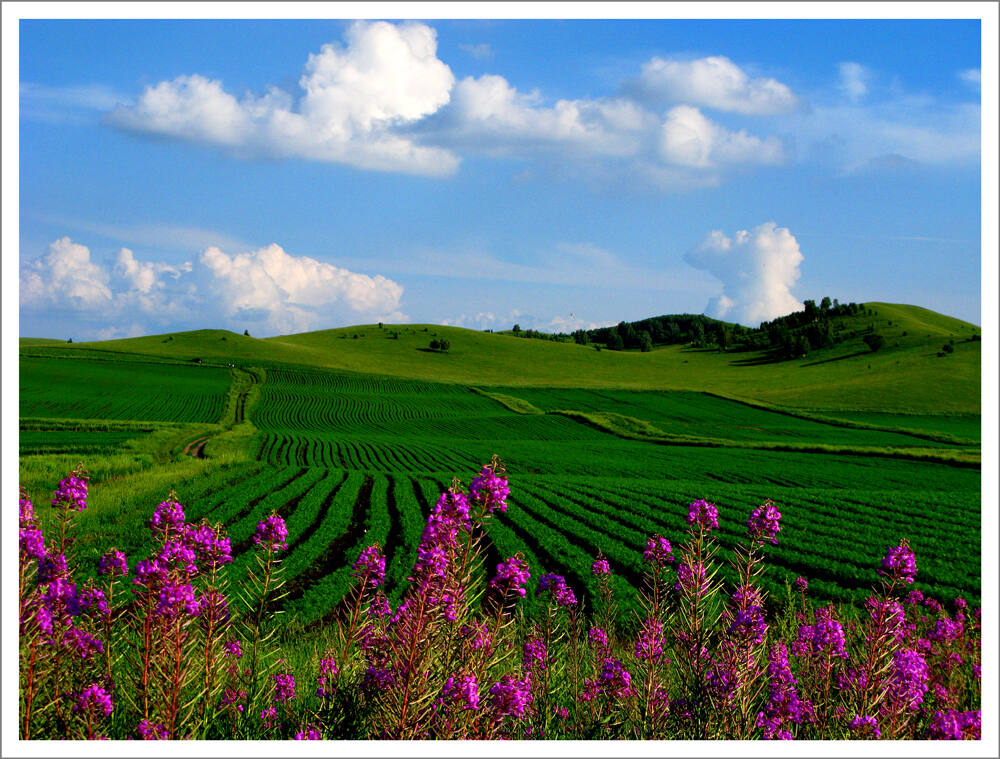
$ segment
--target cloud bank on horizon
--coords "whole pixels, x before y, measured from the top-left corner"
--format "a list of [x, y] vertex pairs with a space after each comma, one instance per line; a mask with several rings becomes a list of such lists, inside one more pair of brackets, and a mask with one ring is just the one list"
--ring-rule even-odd
[[65, 237], [51, 243], [45, 256], [22, 268], [19, 280], [21, 310], [72, 315], [77, 337], [107, 339], [145, 334], [158, 330], [170, 331], [176, 323], [188, 323], [189, 330], [210, 325], [236, 330], [249, 329], [260, 336], [314, 330], [339, 322], [380, 321], [406, 323], [410, 318], [399, 309], [404, 288], [387, 277], [357, 273], [305, 256], [292, 256], [275, 243], [261, 249], [229, 255], [216, 247], [208, 247], [196, 261], [173, 266], [160, 262], [138, 260], [130, 249], [122, 248], [111, 263], [92, 261], [90, 249]]

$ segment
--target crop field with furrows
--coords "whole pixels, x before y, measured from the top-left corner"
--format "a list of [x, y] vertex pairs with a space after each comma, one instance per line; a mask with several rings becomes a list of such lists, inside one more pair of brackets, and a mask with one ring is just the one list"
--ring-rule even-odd
[[[542, 411], [571, 410], [590, 412], [612, 412], [649, 422], [664, 433], [697, 437], [755, 441], [809, 442], [830, 444], [921, 447], [948, 445], [940, 440], [901, 431], [897, 432], [848, 426], [783, 413], [700, 392], [676, 391], [582, 390], [573, 389], [499, 388], [499, 392], [506, 396], [523, 400]], [[900, 416], [883, 418], [870, 414], [851, 419], [849, 414], [844, 422], [858, 422], [874, 426], [899, 427]], [[925, 419], [935, 433], [950, 433], [952, 429], [965, 433], [973, 432], [969, 425], [950, 425], [951, 429], [933, 429], [933, 422], [926, 417], [920, 417], [921, 427]]]
[[[173, 489], [190, 519], [225, 525], [233, 547], [232, 581], [241, 582], [252, 565], [254, 530], [270, 514], [280, 515], [289, 527], [288, 551], [283, 557], [287, 617], [309, 627], [329, 620], [351, 585], [351, 564], [364, 547], [378, 542], [386, 556], [386, 593], [394, 605], [401, 598], [429, 512], [456, 476], [465, 488], [494, 453], [502, 457], [512, 489], [507, 512], [493, 514], [482, 547], [485, 579], [500, 561], [520, 553], [533, 568], [524, 605], [530, 612], [538, 579], [545, 572], [562, 573], [586, 604], [595, 604], [598, 588], [590, 567], [599, 551], [612, 565], [624, 615], [631, 611], [643, 575], [642, 546], [653, 533], [681, 542], [689, 503], [703, 498], [720, 506], [719, 544], [734, 547], [752, 510], [771, 498], [782, 514], [782, 540], [767, 552], [770, 570], [760, 583], [776, 599], [784, 599], [786, 584], [805, 575], [814, 598], [862, 603], [872, 583], [871, 554], [906, 537], [922, 563], [916, 587], [939, 598], [980, 596], [981, 510], [978, 415], [940, 415], [923, 406], [908, 414], [816, 406], [790, 409], [709, 392], [658, 388], [515, 386], [463, 381], [445, 372], [441, 382], [280, 363], [250, 354], [272, 344], [208, 331], [143, 343], [147, 350], [182, 351], [243, 350], [243, 364], [198, 365], [185, 358], [82, 349], [63, 359], [57, 346], [33, 346], [21, 359], [21, 469], [31, 497], [44, 502], [34, 483], [49, 482], [58, 468], [84, 461], [94, 486], [90, 509], [81, 516], [81, 559], [109, 542], [136, 556], [151, 549], [144, 515]], [[545, 347], [504, 338], [505, 350]]]
[[176, 422], [216, 422], [222, 414], [230, 382], [229, 371], [218, 367], [151, 364], [135, 362], [22, 357], [20, 363], [20, 416], [86, 419], [110, 419]]

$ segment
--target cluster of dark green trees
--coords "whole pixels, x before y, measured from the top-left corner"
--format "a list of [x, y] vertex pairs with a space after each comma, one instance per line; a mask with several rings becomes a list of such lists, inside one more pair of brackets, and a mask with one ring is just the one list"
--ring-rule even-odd
[[551, 334], [529, 329], [523, 330], [515, 324], [512, 331], [514, 336], [565, 342], [572, 342], [615, 350], [639, 350], [645, 352], [662, 345], [690, 345], [697, 348], [714, 348], [728, 352], [769, 350], [775, 359], [801, 357], [813, 350], [831, 346], [844, 340], [872, 332], [872, 327], [850, 330], [836, 318], [868, 314], [864, 306], [856, 303], [841, 304], [835, 299], [824, 297], [818, 304], [813, 300], [805, 300], [803, 310], [766, 322], [755, 328], [725, 322], [702, 315], [683, 314], [659, 316], [597, 329]]

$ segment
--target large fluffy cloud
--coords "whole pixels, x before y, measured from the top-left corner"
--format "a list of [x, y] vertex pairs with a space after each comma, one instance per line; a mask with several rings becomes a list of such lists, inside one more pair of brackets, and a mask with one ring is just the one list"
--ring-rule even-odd
[[419, 146], [395, 129], [433, 113], [449, 101], [454, 78], [448, 66], [436, 57], [436, 33], [425, 25], [356, 22], [348, 29], [345, 46], [329, 44], [309, 57], [299, 84], [304, 92], [296, 109], [292, 95], [274, 86], [262, 96], [247, 95], [240, 100], [225, 91], [221, 82], [193, 74], [147, 87], [133, 106], [119, 106], [107, 117], [110, 123], [123, 129], [215, 145], [245, 153], [342, 163], [365, 169], [443, 175], [455, 172], [459, 159], [446, 149]]
[[336, 326], [365, 320], [408, 321], [408, 317], [399, 311], [403, 286], [383, 276], [357, 273], [309, 257], [291, 255], [275, 244], [252, 252], [229, 255], [216, 247], [206, 248], [195, 265], [188, 261], [177, 265], [138, 258], [126, 247], [105, 262], [93, 261], [88, 247], [63, 238], [53, 242], [45, 256], [21, 266], [20, 303], [22, 312], [41, 317], [73, 312], [78, 337], [124, 336], [165, 329], [199, 328], [209, 326], [243, 329], [251, 326], [256, 334], [272, 334]]
[[20, 274], [20, 300], [22, 305], [39, 308], [54, 307], [62, 309], [89, 310], [99, 310], [110, 306], [113, 298], [109, 284], [110, 278], [105, 268], [92, 261], [88, 247], [73, 242], [69, 237], [63, 237], [51, 243], [46, 254], [39, 259], [22, 268]]
[[804, 259], [797, 242], [788, 229], [777, 227], [773, 221], [759, 226], [750, 231], [742, 230], [730, 238], [720, 231], [713, 231], [685, 255], [685, 260], [694, 267], [708, 271], [723, 283], [723, 294], [711, 299], [706, 307], [706, 315], [747, 325], [754, 325], [801, 309], [804, 305], [790, 293], [790, 289], [799, 278], [799, 266]]
[[636, 89], [645, 97], [663, 103], [680, 103], [703, 106], [720, 110], [750, 115], [769, 115], [791, 112], [800, 106], [800, 101], [788, 86], [772, 78], [764, 77], [752, 78], [726, 56], [713, 56], [689, 61], [666, 59], [655, 57], [643, 65]]
[[217, 293], [226, 316], [260, 321], [280, 331], [317, 328], [335, 314], [344, 313], [385, 321], [405, 321], [406, 317], [398, 311], [403, 288], [397, 283], [380, 275], [370, 276], [353, 272], [309, 257], [288, 255], [279, 245], [274, 244], [255, 251], [231, 256], [214, 247], [207, 249], [199, 259], [213, 279], [213, 291]]

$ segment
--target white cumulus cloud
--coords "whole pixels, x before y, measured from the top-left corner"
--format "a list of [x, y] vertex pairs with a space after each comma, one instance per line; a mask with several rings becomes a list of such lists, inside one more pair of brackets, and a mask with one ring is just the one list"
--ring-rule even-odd
[[292, 95], [274, 86], [260, 97], [249, 94], [240, 99], [225, 91], [221, 82], [195, 74], [148, 86], [133, 106], [119, 106], [108, 115], [108, 121], [119, 128], [227, 148], [238, 153], [341, 163], [364, 169], [405, 172], [435, 176], [453, 174], [459, 159], [448, 150], [418, 145], [395, 130], [432, 113], [448, 102], [454, 81], [450, 68], [436, 57], [436, 33], [427, 25], [356, 22], [348, 29], [345, 46], [329, 44], [308, 59], [299, 83], [303, 91], [297, 109]]
[[90, 251], [86, 246], [75, 243], [67, 236], [50, 243], [46, 254], [34, 262], [23, 267], [20, 273], [20, 303], [30, 307], [42, 307], [51, 306], [81, 310], [106, 308], [112, 304], [112, 292], [109, 286], [109, 275], [103, 267], [91, 260]]
[[694, 267], [707, 271], [720, 280], [723, 286], [722, 294], [711, 299], [706, 307], [706, 315], [751, 326], [801, 309], [804, 305], [789, 291], [800, 276], [799, 267], [803, 259], [798, 243], [788, 229], [779, 227], [773, 222], [767, 222], [750, 231], [742, 230], [730, 238], [720, 231], [713, 231], [685, 255], [685, 260]]
[[641, 96], [663, 103], [682, 103], [748, 115], [769, 115], [791, 112], [800, 107], [800, 101], [787, 85], [768, 77], [752, 77], [726, 56], [712, 56], [688, 61], [654, 57], [643, 65], [636, 87]]
[[276, 243], [252, 252], [230, 256], [216, 247], [210, 247], [199, 257], [212, 279], [211, 289], [219, 299], [225, 315], [263, 323], [269, 327], [281, 331], [314, 329], [330, 323], [335, 315], [347, 313], [382, 321], [408, 321], [399, 310], [403, 289], [401, 285], [380, 275], [370, 276], [350, 271], [309, 257], [289, 255]]
[[681, 166], [700, 168], [713, 168], [721, 165], [742, 163], [779, 164], [784, 160], [784, 151], [781, 141], [774, 137], [763, 139], [748, 134], [745, 130], [731, 131], [705, 117], [698, 109], [690, 106], [680, 105], [667, 112], [661, 131], [660, 140], [660, 153], [667, 162]]

